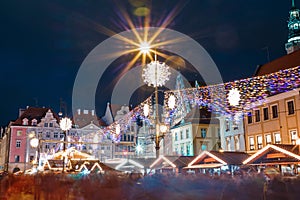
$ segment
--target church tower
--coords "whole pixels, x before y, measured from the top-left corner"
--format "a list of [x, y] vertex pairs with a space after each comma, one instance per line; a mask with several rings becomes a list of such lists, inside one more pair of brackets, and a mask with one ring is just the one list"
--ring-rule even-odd
[[292, 0], [292, 7], [290, 11], [289, 11], [288, 30], [289, 30], [288, 35], [288, 40], [285, 46], [287, 53], [288, 54], [289, 54], [300, 49], [300, 20], [299, 16], [300, 14], [300, 10], [296, 8], [294, 0]]

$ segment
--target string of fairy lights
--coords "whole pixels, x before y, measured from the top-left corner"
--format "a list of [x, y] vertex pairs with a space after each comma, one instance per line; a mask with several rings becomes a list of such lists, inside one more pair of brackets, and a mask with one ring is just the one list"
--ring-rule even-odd
[[[292, 68], [278, 71], [270, 74], [248, 78], [220, 84], [205, 86], [197, 86], [193, 88], [187, 88], [176, 90], [169, 90], [164, 92], [165, 122], [169, 122], [176, 112], [181, 104], [176, 102], [179, 99], [178, 94], [185, 95], [184, 99], [192, 106], [199, 106], [197, 107], [205, 106], [211, 111], [213, 111], [221, 115], [229, 115], [233, 117], [233, 119], [236, 114], [247, 113], [259, 104], [263, 104], [267, 97], [286, 92], [300, 87], [300, 66]], [[150, 115], [153, 110], [151, 103], [151, 96], [128, 113], [122, 118], [104, 129], [105, 134], [110, 134], [112, 140], [116, 142], [120, 140], [120, 134], [116, 132], [116, 125], [120, 126], [120, 130], [126, 130], [130, 124], [138, 118], [150, 123], [150, 119], [143, 114], [144, 106], [145, 104], [149, 105]], [[169, 108], [167, 105], [171, 97], [175, 102], [173, 108]]]

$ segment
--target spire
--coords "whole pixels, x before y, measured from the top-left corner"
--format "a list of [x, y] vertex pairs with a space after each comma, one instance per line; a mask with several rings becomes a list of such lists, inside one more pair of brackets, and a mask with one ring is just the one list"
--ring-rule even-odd
[[105, 114], [102, 118], [105, 122], [108, 126], [109, 125], [113, 123], [114, 121], [110, 105], [110, 104], [108, 101], [106, 109]]
[[295, 4], [294, 0], [292, 0], [292, 8], [295, 8]]
[[292, 7], [289, 12], [288, 29], [288, 40], [286, 44], [285, 43], [286, 50], [288, 54], [300, 49], [300, 20], [299, 16], [300, 14], [300, 10], [296, 8], [294, 0], [292, 0]]

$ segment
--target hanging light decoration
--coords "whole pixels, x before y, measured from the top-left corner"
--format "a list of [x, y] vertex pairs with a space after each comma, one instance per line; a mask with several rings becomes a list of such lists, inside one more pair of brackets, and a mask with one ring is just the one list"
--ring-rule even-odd
[[161, 63], [158, 61], [152, 61], [151, 63], [147, 64], [145, 68], [143, 69], [142, 76], [144, 80], [144, 81], [148, 86], [159, 87], [164, 85], [166, 81], [170, 80], [169, 79], [170, 74], [171, 74], [169, 70], [169, 65], [168, 67], [165, 63]]
[[144, 104], [143, 110], [145, 118], [146, 117], [149, 115], [149, 105], [148, 104]]
[[240, 100], [240, 96], [241, 96], [237, 88], [233, 88], [235, 89], [232, 89], [229, 91], [227, 99], [228, 99], [230, 105], [232, 106], [236, 106], [238, 105]]
[[[264, 103], [267, 97], [286, 92], [295, 89], [300, 88], [300, 66], [279, 71], [274, 73], [261, 76], [253, 77], [215, 85], [191, 88], [184, 88], [187, 98], [191, 105], [206, 106], [211, 110], [215, 111], [222, 115], [230, 115], [235, 122], [237, 122], [242, 119], [243, 114], [248, 113], [253, 108]], [[138, 116], [142, 116], [146, 120], [144, 105], [149, 104], [149, 113], [151, 113], [151, 97], [149, 97], [138, 106], [132, 110], [122, 118], [104, 129], [104, 133], [109, 134], [114, 133], [115, 127], [119, 124], [121, 130], [126, 129], [130, 124], [132, 119]], [[144, 70], [143, 75], [147, 81], [144, 79], [145, 83], [155, 86], [156, 85], [155, 76], [155, 62], [150, 63]], [[165, 102], [165, 106], [169, 107], [169, 101], [172, 102], [173, 95], [176, 101], [177, 97], [174, 90], [164, 91]], [[166, 117], [166, 122], [174, 116], [174, 112], [176, 112], [179, 105], [175, 102], [173, 111], [167, 110], [169, 113]], [[157, 76], [161, 77], [162, 73], [157, 70]], [[167, 66], [158, 62], [160, 66]], [[114, 139], [118, 142], [120, 137]], [[166, 81], [167, 81], [169, 75], [166, 72], [167, 76]], [[231, 101], [234, 104], [230, 104]]]

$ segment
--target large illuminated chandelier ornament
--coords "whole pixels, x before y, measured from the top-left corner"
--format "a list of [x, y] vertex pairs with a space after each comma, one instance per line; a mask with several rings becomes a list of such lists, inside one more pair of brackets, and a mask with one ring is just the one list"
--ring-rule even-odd
[[170, 73], [169, 68], [165, 63], [161, 63], [158, 61], [152, 61], [151, 63], [147, 64], [145, 68], [143, 70], [142, 76], [144, 80], [145, 83], [149, 86], [157, 87], [162, 86], [169, 80]]

